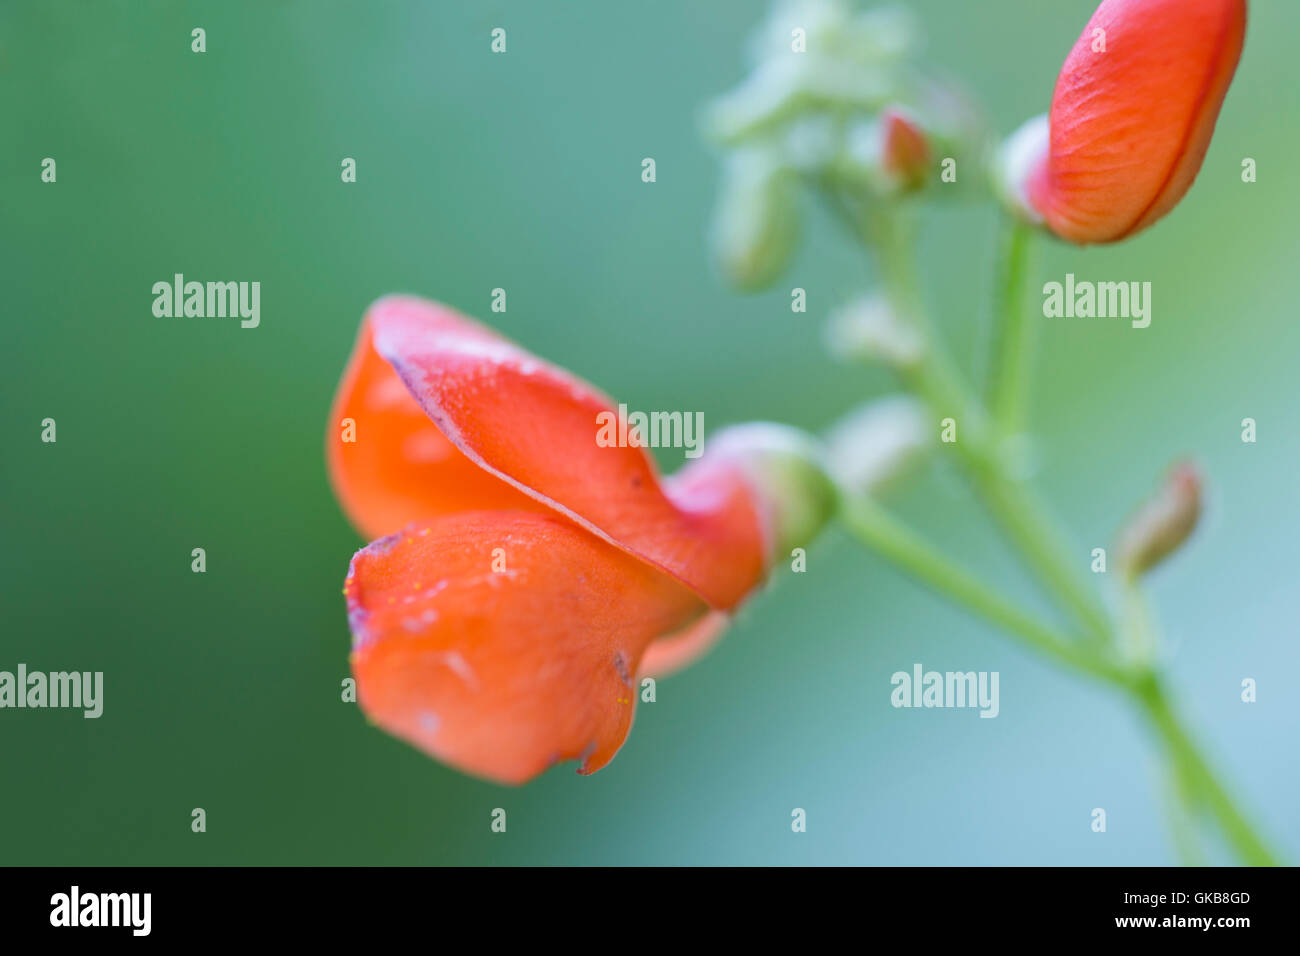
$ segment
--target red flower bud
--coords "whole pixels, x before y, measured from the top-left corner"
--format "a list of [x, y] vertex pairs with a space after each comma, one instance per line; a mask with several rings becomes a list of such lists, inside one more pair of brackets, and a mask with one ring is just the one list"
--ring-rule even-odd
[[1117, 548], [1121, 569], [1133, 578], [1151, 569], [1181, 547], [1196, 528], [1201, 515], [1203, 491], [1199, 470], [1192, 462], [1182, 461], [1173, 466], [1155, 495], [1134, 514], [1122, 530]]
[[882, 111], [880, 118], [882, 143], [881, 152], [881, 164], [891, 179], [904, 189], [914, 189], [924, 184], [930, 160], [929, 140], [925, 132], [912, 116], [900, 107], [892, 106]]
[[1242, 50], [1247, 12], [1247, 0], [1103, 0], [1066, 60], [1057, 81], [1050, 112], [1050, 148], [1032, 168], [1024, 187], [1030, 203], [1056, 235], [1079, 244], [1111, 242], [1129, 237], [1159, 220], [1181, 200], [1199, 171]]

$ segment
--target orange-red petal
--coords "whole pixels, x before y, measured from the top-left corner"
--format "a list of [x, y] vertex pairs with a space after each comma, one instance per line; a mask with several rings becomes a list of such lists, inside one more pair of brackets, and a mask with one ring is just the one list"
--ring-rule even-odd
[[557, 515], [522, 511], [483, 511], [444, 516], [373, 543], [355, 555], [345, 587], [354, 642], [352, 661], [361, 706], [370, 720], [435, 757], [469, 773], [504, 783], [524, 782], [560, 760], [581, 759], [584, 774], [598, 770], [614, 756], [630, 729], [638, 696], [635, 681], [646, 649], [657, 636], [683, 629], [708, 611], [698, 596], [672, 578]]
[[1246, 0], [1103, 0], [1066, 60], [1056, 85], [1050, 115], [1050, 149], [1025, 185], [1029, 199], [1055, 234], [1078, 243], [1110, 242], [1125, 238], [1155, 223], [1180, 201], [1199, 171], [1242, 49], [1247, 13]]
[[730, 623], [730, 616], [724, 612], [713, 611], [676, 632], [659, 637], [650, 644], [642, 658], [638, 674], [655, 678], [666, 677], [690, 665], [710, 651], [721, 639]]
[[[743, 472], [730, 461], [695, 460], [682, 479], [662, 485], [652, 460], [642, 447], [598, 444], [602, 414], [617, 415], [611, 400], [587, 384], [443, 306], [404, 297], [379, 300], [367, 314], [375, 352], [390, 363], [420, 407], [452, 445], [483, 470], [608, 541], [660, 567], [693, 588], [715, 607], [732, 608], [760, 582], [767, 562], [760, 504]], [[444, 477], [430, 474], [441, 494]]]
[[[390, 364], [374, 350], [371, 322], [364, 321], [336, 396], [327, 429], [326, 450], [329, 475], [336, 495], [347, 516], [366, 538], [374, 539], [398, 531], [411, 522], [468, 509], [497, 508], [545, 510], [541, 504], [475, 464], [446, 439], [412, 397]], [[480, 328], [452, 312], [415, 299], [392, 297], [376, 303], [372, 310], [412, 309], [431, 325], [454, 325], [468, 337], [480, 333]]]

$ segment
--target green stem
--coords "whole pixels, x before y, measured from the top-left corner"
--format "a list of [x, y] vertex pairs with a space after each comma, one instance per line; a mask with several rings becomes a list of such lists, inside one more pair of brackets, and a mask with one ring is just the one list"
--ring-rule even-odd
[[[1278, 865], [1278, 860], [1238, 808], [1175, 713], [1156, 675], [1148, 670], [1135, 671], [1113, 660], [1095, 646], [1074, 641], [1038, 620], [957, 565], [869, 498], [844, 501], [840, 516], [849, 530], [861, 541], [942, 596], [994, 624], [1027, 646], [1078, 672], [1088, 674], [1129, 693], [1137, 700], [1167, 749], [1173, 794], [1189, 811], [1203, 807], [1210, 810], [1237, 855], [1248, 865]], [[1184, 819], [1175, 819], [1175, 843], [1184, 859], [1200, 859]]]
[[[895, 309], [927, 338], [924, 358], [905, 373], [910, 385], [926, 400], [934, 414], [958, 421], [959, 434], [954, 447], [967, 469], [986, 507], [1015, 543], [1044, 587], [1075, 614], [1091, 639], [1100, 640], [1110, 631], [1109, 617], [1096, 591], [1090, 587], [1080, 564], [1045, 504], [1024, 484], [1007, 475], [998, 450], [999, 434], [961, 379], [926, 318], [906, 231], [897, 217], [881, 214], [874, 219], [870, 236], [880, 253], [882, 274]], [[1019, 282], [1023, 269], [1007, 269]]]
[[995, 327], [994, 358], [989, 381], [991, 410], [995, 423], [1003, 436], [1017, 436], [1025, 431], [1034, 340], [1035, 324], [1029, 321], [1026, 298], [1029, 257], [1032, 235], [1030, 227], [1018, 218], [1006, 225], [998, 282], [997, 318]]
[[[852, 501], [843, 508], [844, 520], [858, 537], [932, 588], [1066, 666], [1099, 677], [1133, 695], [1164, 742], [1179, 795], [1190, 805], [1208, 808], [1242, 861], [1255, 865], [1273, 865], [1278, 861], [1234, 804], [1172, 708], [1144, 653], [1128, 664], [1114, 660], [1114, 629], [1096, 591], [1091, 588], [1047, 509], [1027, 484], [1010, 478], [1003, 463], [999, 442], [1014, 428], [1023, 427], [1031, 338], [1019, 289], [1025, 282], [1027, 237], [1014, 232], [1006, 249], [1010, 259], [1002, 272], [1004, 314], [996, 375], [1009, 374], [1011, 383], [996, 386], [993, 423], [967, 390], [926, 319], [907, 238], [896, 217], [880, 216], [861, 234], [873, 240], [880, 252], [882, 271], [894, 308], [927, 337], [926, 358], [908, 372], [913, 388], [927, 400], [933, 412], [960, 421], [963, 433], [956, 446], [980, 496], [1048, 590], [1081, 621], [1091, 642], [1073, 641], [1039, 622], [961, 569], [871, 501]], [[1144, 615], [1135, 626], [1140, 633], [1150, 626]], [[1145, 636], [1137, 645], [1149, 652]]]
[[1151, 668], [1155, 661], [1157, 650], [1157, 637], [1149, 604], [1137, 578], [1126, 568], [1121, 573], [1120, 595], [1122, 604], [1119, 638], [1119, 650], [1126, 660], [1138, 667]]
[[1167, 814], [1171, 838], [1177, 855], [1184, 866], [1203, 866], [1206, 862], [1202, 852], [1196, 828], [1197, 800], [1192, 783], [1186, 779], [1181, 767], [1175, 767], [1171, 760], [1165, 769], [1161, 783], [1166, 792]]
[[1279, 861], [1238, 808], [1176, 714], [1161, 684], [1154, 674], [1149, 674], [1144, 680], [1132, 686], [1149, 720], [1165, 744], [1173, 768], [1186, 787], [1194, 804], [1207, 807], [1217, 820], [1225, 837], [1241, 859], [1249, 865], [1268, 866], [1278, 865]]
[[1077, 551], [1071, 547], [1053, 514], [1029, 484], [1009, 477], [999, 469], [989, 467], [980, 460], [973, 460], [971, 471], [973, 481], [986, 506], [1018, 547], [1045, 587], [1074, 614], [1092, 640], [1104, 642], [1111, 629], [1109, 617], [1097, 593], [1087, 582], [1081, 561], [1069, 557]]
[[1115, 683], [1125, 684], [1128, 678], [1121, 668], [1091, 648], [1059, 634], [1027, 613], [966, 571], [952, 563], [940, 552], [870, 499], [856, 499], [844, 502], [842, 514], [845, 524], [860, 540], [942, 595], [1004, 629], [1030, 647], [1044, 653], [1069, 667]]

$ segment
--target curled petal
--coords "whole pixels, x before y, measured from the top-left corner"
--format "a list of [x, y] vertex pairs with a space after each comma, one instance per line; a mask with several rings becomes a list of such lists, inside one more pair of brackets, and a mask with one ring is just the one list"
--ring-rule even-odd
[[488, 474], [567, 517], [598, 536], [674, 575], [719, 608], [733, 607], [761, 580], [765, 562], [759, 505], [742, 473], [725, 462], [706, 463], [708, 456], [691, 464], [692, 481], [678, 483], [667, 493], [645, 448], [598, 443], [603, 416], [617, 417], [612, 401], [589, 385], [445, 307], [411, 298], [386, 298], [373, 305], [368, 314], [375, 352], [391, 365], [423, 412], [458, 451]]
[[[326, 454], [331, 483], [347, 516], [363, 535], [372, 539], [396, 532], [411, 522], [468, 509], [491, 508], [546, 510], [544, 506], [477, 465], [446, 439], [412, 397], [390, 364], [374, 350], [371, 323], [364, 321], [336, 396], [327, 429]], [[414, 299], [389, 298], [375, 307], [416, 309], [430, 324], [457, 325], [468, 320]], [[478, 326], [466, 327], [466, 334], [476, 333]]]
[[1050, 113], [1050, 147], [1025, 184], [1030, 201], [1056, 235], [1080, 243], [1117, 241], [1146, 228], [1170, 211], [1191, 186], [1207, 151], [1217, 118], [1242, 50], [1247, 12], [1246, 0], [1103, 0], [1066, 60], [1057, 82]]
[[523, 783], [558, 761], [580, 759], [582, 773], [594, 772], [613, 758], [630, 729], [638, 695], [634, 680], [647, 647], [658, 636], [681, 630], [708, 613], [706, 606], [691, 589], [556, 514], [497, 511], [444, 516], [373, 543], [355, 555], [345, 587], [354, 642], [352, 662], [361, 707], [373, 722], [435, 757], [472, 774], [504, 783]]

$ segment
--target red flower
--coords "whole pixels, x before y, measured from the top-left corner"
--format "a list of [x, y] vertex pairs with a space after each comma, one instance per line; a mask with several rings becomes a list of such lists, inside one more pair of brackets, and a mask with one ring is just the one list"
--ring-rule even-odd
[[1181, 200], [1199, 171], [1242, 50], [1247, 12], [1246, 0], [1103, 0], [1066, 60], [1057, 82], [1050, 112], [1050, 144], [1024, 184], [1028, 200], [1055, 234], [1077, 243], [1113, 242], [1131, 236], [1159, 220]]
[[[761, 582], [776, 545], [785, 546], [797, 513], [769, 491], [793, 473], [813, 487], [825, 479], [751, 425], [712, 438], [709, 453], [662, 480], [643, 448], [599, 446], [597, 416], [613, 403], [586, 384], [449, 308], [414, 298], [390, 296], [370, 307], [335, 401], [327, 447], [330, 476], [344, 510], [366, 535], [383, 536], [354, 556], [345, 584], [359, 702], [371, 721], [436, 757], [475, 775], [510, 783], [524, 782], [560, 760], [579, 759], [586, 774], [610, 761], [628, 733], [639, 694], [638, 676], [679, 667], [703, 652], [722, 631], [727, 615]], [[345, 439], [348, 418], [354, 423], [355, 441]], [[824, 518], [826, 495], [812, 507]]]

